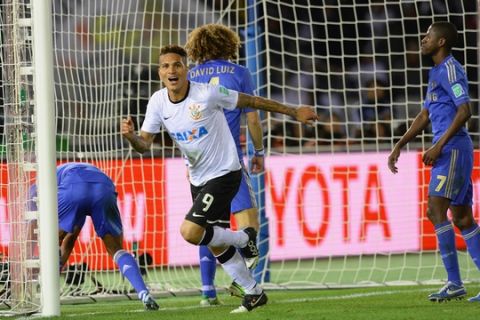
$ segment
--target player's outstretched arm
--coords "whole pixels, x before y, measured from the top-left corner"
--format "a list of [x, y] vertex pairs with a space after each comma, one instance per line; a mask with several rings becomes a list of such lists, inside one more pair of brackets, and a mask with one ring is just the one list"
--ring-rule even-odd
[[134, 125], [132, 120], [130, 116], [126, 119], [122, 119], [121, 127], [121, 131], [122, 135], [126, 138], [134, 149], [139, 153], [143, 153], [149, 150], [154, 139], [155, 135], [147, 132], [141, 131], [140, 135], [134, 134]]
[[276, 101], [257, 96], [253, 96], [239, 92], [238, 96], [237, 107], [249, 107], [266, 111], [285, 114], [294, 117], [298, 121], [304, 124], [313, 125], [314, 121], [320, 120], [312, 107], [308, 106], [293, 107], [285, 105]]
[[399, 146], [400, 150], [401, 148], [412, 140], [419, 134], [428, 126], [429, 122], [429, 114], [427, 109], [423, 108], [421, 112], [417, 115], [412, 124], [407, 131], [398, 142], [397, 142], [395, 147]]
[[82, 229], [77, 226], [75, 226], [73, 232], [74, 233], [70, 233], [60, 229], [59, 232], [60, 254], [60, 267], [62, 268], [65, 264], [66, 263], [74, 248], [76, 240], [81, 230]]

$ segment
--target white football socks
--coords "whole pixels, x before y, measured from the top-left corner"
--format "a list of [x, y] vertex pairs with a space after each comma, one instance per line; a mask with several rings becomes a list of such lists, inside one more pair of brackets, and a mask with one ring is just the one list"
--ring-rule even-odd
[[236, 250], [235, 253], [229, 260], [222, 264], [222, 266], [226, 273], [231, 276], [234, 281], [244, 288], [246, 294], [261, 294], [262, 290], [252, 276], [250, 272], [247, 268], [244, 261], [243, 257]]
[[213, 230], [213, 234], [212, 238], [208, 244], [209, 247], [222, 247], [231, 245], [238, 248], [242, 248], [245, 247], [248, 241], [248, 236], [245, 232], [241, 231], [233, 231], [229, 229], [225, 229], [214, 225]]

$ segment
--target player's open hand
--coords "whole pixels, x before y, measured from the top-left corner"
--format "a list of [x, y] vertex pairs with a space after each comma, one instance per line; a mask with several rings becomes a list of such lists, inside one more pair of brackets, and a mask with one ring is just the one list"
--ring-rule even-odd
[[129, 115], [127, 118], [128, 119], [122, 119], [121, 126], [121, 134], [124, 136], [126, 136], [134, 133], [134, 125], [133, 121]]
[[314, 123], [314, 121], [318, 121], [319, 117], [311, 106], [302, 106], [297, 109], [296, 110], [295, 117], [299, 122], [312, 126]]
[[400, 149], [396, 147], [392, 150], [392, 151], [388, 158], [388, 166], [392, 173], [396, 174], [398, 171], [396, 164], [400, 155]]

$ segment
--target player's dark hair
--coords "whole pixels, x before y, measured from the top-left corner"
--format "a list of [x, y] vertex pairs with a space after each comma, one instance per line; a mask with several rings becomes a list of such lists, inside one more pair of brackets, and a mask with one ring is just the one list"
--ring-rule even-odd
[[178, 45], [165, 45], [167, 46], [163, 46], [160, 50], [160, 56], [167, 54], [172, 53], [180, 55], [185, 62], [186, 62], [187, 56], [187, 54], [184, 48]]
[[187, 50], [189, 58], [196, 63], [204, 63], [205, 61], [217, 59], [234, 60], [238, 57], [238, 53], [240, 46], [240, 38], [232, 29], [220, 24], [206, 24], [193, 30], [189, 35], [185, 48]]
[[456, 45], [458, 34], [457, 29], [454, 24], [451, 23], [446, 21], [441, 21], [439, 22], [434, 22], [431, 26], [438, 34], [440, 37], [444, 37], [446, 41], [446, 46], [449, 50]]

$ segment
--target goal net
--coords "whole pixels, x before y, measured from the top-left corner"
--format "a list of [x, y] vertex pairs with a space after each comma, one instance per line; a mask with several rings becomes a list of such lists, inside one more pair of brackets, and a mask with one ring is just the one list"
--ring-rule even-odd
[[[159, 48], [166, 44], [184, 44], [188, 33], [197, 26], [213, 22], [226, 24], [241, 35], [243, 46], [239, 62], [250, 67], [260, 95], [287, 103], [314, 105], [321, 119], [314, 127], [306, 127], [285, 116], [264, 115], [266, 166], [260, 206], [264, 213], [262, 242], [268, 258], [256, 274], [266, 287], [276, 288], [353, 286], [444, 281], [446, 277], [436, 247], [435, 234], [425, 215], [429, 170], [421, 162], [422, 151], [430, 145], [432, 136], [429, 129], [405, 149], [398, 163], [400, 172], [391, 175], [386, 165], [389, 152], [420, 110], [425, 95], [430, 59], [420, 56], [419, 41], [432, 21], [449, 20], [458, 27], [460, 39], [452, 54], [465, 66], [470, 85], [473, 113], [469, 128], [475, 147], [479, 142], [478, 93], [478, 11], [475, 1], [434, 1], [298, 0], [283, 1], [143, 0], [103, 0], [71, 1], [53, 0], [54, 76], [58, 162], [75, 161], [93, 163], [106, 172], [116, 183], [124, 230], [125, 248], [135, 255], [147, 284], [154, 293], [188, 291], [199, 292], [198, 249], [186, 243], [180, 236], [179, 227], [191, 204], [183, 160], [167, 134], [162, 131], [156, 138], [152, 151], [141, 156], [133, 152], [120, 133], [121, 119], [131, 115], [138, 130], [143, 121], [149, 96], [161, 87], [157, 74]], [[31, 41], [28, 24], [30, 0], [1, 3], [0, 62], [1, 66], [2, 148], [0, 215], [0, 311], [27, 300], [36, 308], [34, 294], [12, 294], [15, 283], [36, 283], [35, 268], [31, 268], [32, 259], [23, 253], [35, 255], [34, 240], [25, 237], [30, 217], [27, 209], [28, 187], [35, 177], [23, 164], [31, 160], [34, 146], [27, 141], [33, 135], [31, 114], [46, 106], [30, 107], [32, 82]], [[133, 294], [131, 286], [120, 274], [88, 218], [62, 277], [62, 300]], [[466, 281], [478, 279], [478, 273], [465, 251], [463, 240], [457, 237], [462, 275]], [[480, 152], [475, 150], [474, 190], [474, 215], [479, 218]], [[220, 288], [230, 285], [230, 279], [218, 268], [216, 285]], [[29, 272], [14, 272], [15, 266]], [[14, 279], [14, 273], [28, 278]], [[261, 187], [263, 177], [257, 177]]]

